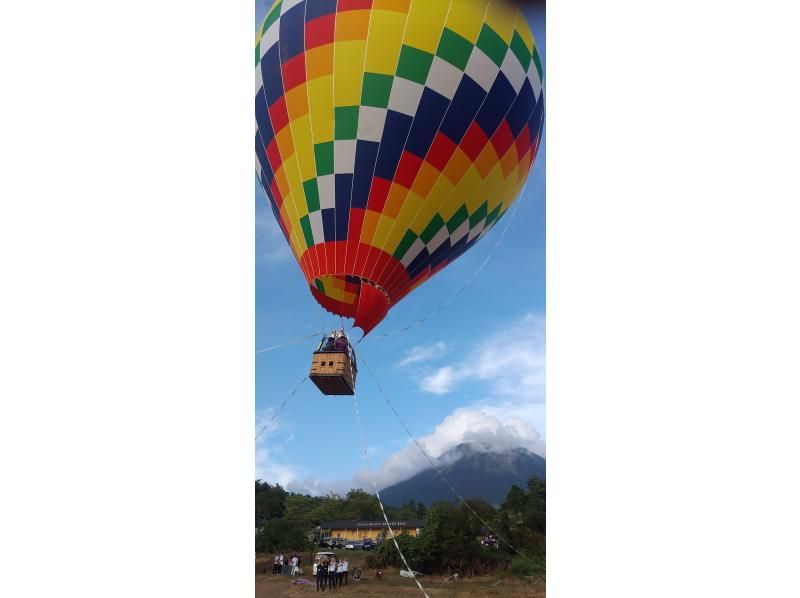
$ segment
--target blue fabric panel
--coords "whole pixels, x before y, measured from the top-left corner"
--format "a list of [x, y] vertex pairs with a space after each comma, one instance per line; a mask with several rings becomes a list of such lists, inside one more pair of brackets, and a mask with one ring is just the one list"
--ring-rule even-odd
[[331, 208], [321, 210], [322, 214], [323, 230], [325, 241], [333, 241], [335, 238], [335, 209]]
[[407, 144], [406, 149], [420, 158], [425, 158], [450, 103], [448, 99], [429, 88], [424, 89], [418, 110], [415, 116]]
[[441, 126], [441, 131], [453, 141], [459, 143], [474, 119], [486, 95], [483, 89], [473, 80], [469, 76], [464, 75], [454, 96], [449, 110]]
[[379, 149], [380, 145], [378, 142], [374, 142], [359, 140], [357, 142], [354, 175], [353, 189], [351, 201], [351, 207], [356, 208], [366, 208]]
[[307, 0], [306, 4], [305, 19], [307, 22], [322, 16], [337, 12], [336, 11], [337, 0]]
[[304, 51], [305, 35], [305, 1], [293, 7], [287, 12], [281, 16], [279, 21], [280, 31], [279, 41], [281, 61], [285, 62]]
[[388, 109], [379, 153], [376, 166], [375, 175], [391, 181], [394, 177], [413, 119], [413, 117]]
[[279, 44], [274, 44], [262, 58], [260, 63], [262, 70], [262, 78], [268, 104], [271, 106], [274, 102], [283, 96], [282, 81], [282, 76], [279, 49]]
[[353, 174], [336, 174], [335, 177], [335, 240], [339, 241], [347, 239], [349, 224], [350, 200], [353, 181]]
[[509, 110], [516, 97], [516, 93], [506, 77], [501, 71], [498, 75], [484, 103], [475, 119], [486, 135], [491, 137], [497, 129]]

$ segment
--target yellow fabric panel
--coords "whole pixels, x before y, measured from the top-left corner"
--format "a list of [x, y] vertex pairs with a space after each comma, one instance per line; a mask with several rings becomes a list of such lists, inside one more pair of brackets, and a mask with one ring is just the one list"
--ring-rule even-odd
[[474, 44], [477, 40], [484, 21], [484, 16], [489, 3], [488, 0], [453, 0], [451, 9], [446, 22], [446, 27], [457, 33]]
[[294, 155], [294, 146], [292, 138], [290, 126], [286, 125], [275, 136], [282, 162], [286, 164], [287, 160]]
[[334, 44], [327, 44], [309, 50], [305, 52], [306, 78], [308, 82], [333, 74], [334, 54]]
[[499, 163], [498, 157], [491, 143], [488, 143], [482, 150], [473, 164], [473, 167], [479, 172], [482, 179], [486, 178], [490, 170]]
[[442, 173], [449, 179], [451, 183], [456, 184], [463, 174], [471, 164], [469, 157], [459, 148], [456, 149]]
[[360, 243], [370, 244], [374, 236], [380, 216], [380, 213], [370, 210], [366, 210], [362, 227], [360, 239]]
[[510, 44], [516, 24], [517, 18], [520, 13], [505, 2], [494, 0], [485, 18], [486, 24], [506, 42], [506, 44]]
[[314, 142], [318, 144], [322, 142], [333, 141], [334, 129], [333, 80], [331, 75], [308, 81], [308, 98], [310, 106], [310, 113], [313, 132]]
[[[409, 228], [419, 235], [423, 231], [438, 212], [440, 212], [440, 206], [430, 202], [423, 202], [415, 217], [412, 213], [413, 220], [410, 224]], [[398, 245], [402, 239], [402, 235], [401, 238], [396, 241]]]
[[334, 83], [334, 98], [335, 106], [352, 106], [360, 104], [361, 96], [361, 86], [363, 78], [363, 67], [366, 44], [366, 40], [356, 40], [354, 41], [344, 41], [336, 43], [335, 54], [335, 66], [333, 79]]
[[284, 160], [285, 169], [292, 195], [294, 207], [297, 213], [298, 220], [308, 213], [308, 209], [306, 204], [304, 191], [298, 163], [296, 157], [293, 157], [288, 160]]
[[280, 210], [281, 218], [286, 225], [289, 234], [289, 238], [292, 249], [296, 256], [301, 256], [305, 248], [305, 243], [300, 241], [297, 234], [299, 227], [299, 222], [293, 213], [291, 209], [288, 209], [285, 201]]
[[518, 163], [516, 147], [512, 145], [505, 154], [500, 160], [500, 164], [502, 169], [503, 175], [505, 177], [509, 176], [516, 167]]
[[391, 186], [382, 212], [393, 218], [397, 218], [398, 215], [408, 194], [408, 190], [402, 186], [393, 182]]
[[389, 232], [394, 224], [395, 220], [387, 215], [381, 214], [378, 223], [373, 240], [370, 244], [378, 248], [385, 249], [387, 246], [386, 242], [388, 238]]
[[297, 151], [297, 159], [299, 163], [300, 171], [302, 180], [306, 181], [316, 176], [316, 166], [313, 145], [310, 116], [305, 115], [300, 118], [292, 121], [292, 131]]
[[457, 205], [452, 209], [448, 211], [448, 204], [444, 201], [451, 196], [455, 188], [446, 177], [441, 177], [433, 188], [426, 201], [430, 201], [436, 205], [440, 206], [439, 212], [445, 220], [449, 220], [457, 210]]
[[534, 37], [527, 21], [525, 18], [517, 18], [516, 30], [522, 39], [530, 54], [532, 55], [533, 48], [535, 44]]
[[433, 186], [440, 176], [440, 172], [434, 166], [427, 162], [423, 162], [414, 182], [411, 189], [416, 193], [424, 197], [428, 196]]
[[307, 114], [309, 109], [306, 85], [302, 84], [295, 87], [284, 94], [288, 115], [289, 113], [290, 122], [295, 119]]
[[281, 194], [284, 199], [284, 203], [289, 200], [290, 193], [290, 189], [288, 179], [285, 170], [284, 164], [281, 163], [274, 175], [275, 177], [275, 181]]
[[[336, 16], [335, 33], [335, 38], [336, 42], [351, 40], [366, 40], [371, 10], [347, 10], [349, 11], [338, 12]], [[336, 49], [338, 52], [338, 44]]]
[[393, 75], [395, 74], [401, 48], [401, 43], [406, 22], [407, 14], [385, 10], [374, 10], [370, 27], [368, 49], [365, 67], [365, 72]]
[[411, 0], [374, 0], [373, 5], [373, 10], [386, 10], [407, 13], [411, 4]]
[[447, 13], [450, 5], [450, 1], [438, 0], [413, 0], [403, 43], [424, 51], [434, 54], [438, 46]]

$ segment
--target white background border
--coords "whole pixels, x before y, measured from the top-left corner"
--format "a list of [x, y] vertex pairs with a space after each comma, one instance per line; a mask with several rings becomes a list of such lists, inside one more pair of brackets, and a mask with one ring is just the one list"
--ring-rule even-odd
[[[93, 1], [17, 3], [2, 8], [0, 35], [4, 90], [0, 122], [0, 454], [3, 490], [0, 494], [0, 596], [252, 596], [253, 587], [253, 233], [252, 2], [202, 4], [146, 0], [132, 4]], [[585, 2], [558, 0], [548, 9], [548, 386], [549, 596], [797, 596], [798, 480], [798, 215], [797, 10], [782, 2]]]

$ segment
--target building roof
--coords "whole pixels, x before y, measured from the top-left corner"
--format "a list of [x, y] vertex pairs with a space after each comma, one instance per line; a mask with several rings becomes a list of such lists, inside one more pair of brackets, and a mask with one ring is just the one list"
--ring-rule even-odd
[[[385, 521], [381, 520], [366, 521], [344, 520], [338, 521], [322, 521], [319, 528], [328, 529], [347, 529], [370, 528], [376, 528], [387, 527]], [[424, 524], [424, 520], [412, 520], [390, 520], [389, 523], [392, 528], [421, 528]]]

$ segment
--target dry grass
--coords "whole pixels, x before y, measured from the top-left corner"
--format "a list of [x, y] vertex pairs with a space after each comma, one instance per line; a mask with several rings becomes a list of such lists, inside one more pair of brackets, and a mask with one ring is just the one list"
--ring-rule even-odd
[[[449, 581], [437, 576], [424, 576], [419, 579], [431, 598], [473, 598], [494, 597], [515, 598], [545, 598], [545, 579], [530, 579], [511, 577], [484, 577], [454, 581]], [[354, 582], [351, 575], [348, 585], [334, 590], [327, 589], [326, 595], [342, 596], [349, 595], [365, 598], [417, 596], [422, 595], [413, 580], [400, 577], [398, 569], [386, 569], [382, 580], [375, 579], [375, 571], [366, 569], [364, 562], [367, 555], [359, 552], [347, 553], [351, 571], [356, 567], [361, 567], [364, 573], [362, 581]], [[295, 578], [271, 575], [272, 560], [267, 557], [257, 559], [256, 565], [255, 594], [256, 598], [274, 598], [318, 594], [315, 585], [291, 585]], [[306, 572], [305, 579], [315, 582], [310, 573], [308, 554], [302, 558]], [[266, 567], [266, 574], [261, 572]]]

